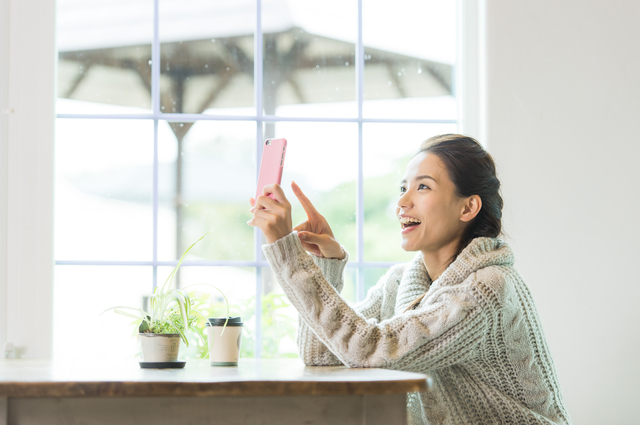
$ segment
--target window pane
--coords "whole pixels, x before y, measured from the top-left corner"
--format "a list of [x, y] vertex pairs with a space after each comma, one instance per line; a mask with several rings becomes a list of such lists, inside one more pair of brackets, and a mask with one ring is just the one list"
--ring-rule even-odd
[[58, 90], [57, 113], [140, 113], [149, 112], [151, 108], [151, 44], [153, 36], [153, 0], [135, 0], [103, 2], [68, 0], [57, 0], [56, 38], [58, 53], [57, 86]]
[[[227, 312], [226, 305], [223, 295], [217, 290], [208, 285], [216, 286], [226, 297], [229, 303], [229, 316], [240, 316], [244, 324], [242, 335], [240, 357], [245, 358], [254, 358], [255, 346], [255, 284], [256, 280], [254, 268], [194, 266], [182, 266], [179, 270], [177, 278], [173, 282], [172, 287], [184, 289], [190, 293], [194, 303], [193, 307], [207, 317], [225, 317]], [[192, 333], [189, 347], [182, 345], [180, 349], [180, 358], [188, 359], [205, 358], [207, 351], [207, 346], [196, 335]], [[172, 271], [174, 267], [158, 267], [158, 287], [163, 284]], [[204, 331], [205, 318], [196, 314], [198, 318], [198, 326], [200, 330]], [[188, 255], [187, 260], [193, 260], [193, 256]]]
[[137, 329], [133, 323], [134, 319], [117, 314], [111, 311], [99, 314], [110, 307], [125, 306], [143, 309], [144, 299], [152, 293], [152, 268], [139, 266], [64, 266], [55, 266], [53, 297], [53, 358], [58, 359], [86, 359], [99, 360], [130, 359], [134, 361], [136, 354], [141, 353], [137, 339]]
[[364, 94], [363, 115], [369, 118], [411, 118], [456, 119], [456, 101], [453, 95], [453, 75], [456, 56], [456, 13], [454, 1], [425, 0], [400, 0], [393, 2], [392, 11], [389, 3], [384, 1], [368, 1], [363, 7], [363, 40], [365, 52]]
[[404, 124], [364, 123], [363, 128], [363, 161], [365, 212], [364, 231], [364, 255], [366, 261], [410, 261], [414, 253], [402, 251], [400, 228], [395, 211], [399, 190], [399, 183], [404, 176], [407, 164], [420, 147], [421, 142], [437, 134], [456, 132], [456, 124]]
[[388, 270], [388, 268], [364, 268], [364, 279], [365, 293], [365, 297], [369, 290], [377, 284], [379, 280]]
[[255, 115], [253, 79], [254, 30], [255, 24], [255, 1], [243, 0], [210, 1], [194, 0], [160, 0], [159, 31], [161, 46], [161, 100], [160, 111], [166, 113], [192, 113], [246, 115]]
[[315, 2], [308, 0], [282, 3], [266, 2], [263, 6], [262, 24], [264, 33], [263, 94], [263, 107], [265, 115], [292, 116], [352, 117], [357, 115], [355, 74], [355, 42], [357, 38], [357, 2], [353, 0]]
[[288, 300], [270, 268], [262, 268], [262, 286], [263, 284], [261, 325], [262, 337], [262, 358], [298, 358], [298, 352], [296, 342], [296, 336], [298, 325], [298, 314], [294, 307], [290, 305]]
[[[270, 268], [266, 267], [262, 269], [263, 294], [262, 299], [262, 358], [295, 358], [299, 356], [296, 341], [296, 337], [298, 325], [298, 314], [295, 308], [290, 303]], [[356, 268], [346, 268], [344, 275], [344, 285], [341, 295], [347, 302], [351, 303], [355, 302], [356, 297], [355, 284]]]
[[162, 260], [178, 259], [186, 249], [201, 236], [211, 231], [210, 242], [196, 246], [192, 252], [202, 258], [212, 260], [254, 260], [253, 229], [245, 223], [251, 218], [249, 199], [255, 195], [255, 146], [256, 124], [252, 122], [234, 121], [207, 121], [172, 123], [159, 121], [159, 169], [158, 258]]
[[[344, 286], [342, 291], [340, 295], [349, 303], [353, 303], [357, 301], [356, 285], [357, 275], [357, 269], [354, 267], [345, 267], [344, 274]], [[357, 258], [353, 258], [350, 262], [355, 262]]]
[[307, 215], [291, 189], [291, 181], [295, 181], [310, 200], [318, 212], [326, 218], [337, 240], [343, 244], [354, 260], [356, 256], [356, 229], [355, 222], [357, 163], [357, 123], [314, 123], [281, 122], [277, 123], [265, 123], [264, 128], [265, 135], [263, 139], [275, 137], [285, 137], [288, 142], [281, 185], [292, 206], [293, 227], [306, 221]]
[[56, 124], [55, 181], [55, 259], [63, 260], [152, 260], [152, 203], [153, 121], [131, 120], [106, 120], [58, 119]]

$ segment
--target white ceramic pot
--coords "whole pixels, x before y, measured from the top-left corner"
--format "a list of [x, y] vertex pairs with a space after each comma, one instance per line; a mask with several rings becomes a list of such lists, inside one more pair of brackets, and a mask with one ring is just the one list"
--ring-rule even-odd
[[240, 317], [231, 317], [224, 328], [225, 318], [210, 318], [206, 326], [208, 341], [210, 364], [212, 366], [237, 366], [238, 362], [243, 324]]
[[145, 333], [139, 333], [141, 341], [143, 354], [143, 361], [148, 362], [173, 362], [177, 360], [181, 338], [179, 334], [167, 334]]

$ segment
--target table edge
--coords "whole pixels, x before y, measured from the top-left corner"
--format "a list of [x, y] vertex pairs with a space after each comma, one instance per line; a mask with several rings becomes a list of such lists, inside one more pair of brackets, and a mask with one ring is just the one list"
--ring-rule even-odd
[[243, 381], [215, 382], [117, 381], [75, 382], [0, 382], [0, 397], [17, 398], [57, 398], [80, 397], [162, 397], [255, 396], [281, 396], [310, 395], [315, 396], [334, 395], [382, 395], [397, 394], [428, 390], [431, 385], [431, 378], [425, 376], [424, 378], [410, 379], [399, 381], [390, 381], [386, 380], [359, 382], [321, 381]]

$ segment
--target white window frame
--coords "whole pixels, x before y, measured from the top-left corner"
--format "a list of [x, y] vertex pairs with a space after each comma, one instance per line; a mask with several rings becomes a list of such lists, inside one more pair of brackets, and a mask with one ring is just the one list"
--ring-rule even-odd
[[[47, 0], [0, 0], [0, 112], [0, 116], [0, 246], [0, 343], [12, 342], [22, 358], [50, 358], [52, 354], [53, 252], [53, 161], [56, 71], [55, 24], [55, 4]], [[365, 262], [363, 252], [363, 190], [362, 137], [363, 123], [451, 123], [451, 120], [407, 119], [367, 119], [362, 115], [363, 93], [364, 53], [362, 38], [362, 0], [358, 0], [358, 34], [356, 56], [358, 114], [356, 118], [300, 118], [262, 115], [262, 107], [256, 107], [256, 116], [221, 116], [190, 114], [160, 114], [158, 100], [160, 71], [158, 33], [158, 0], [154, 0], [154, 42], [152, 46], [152, 113], [139, 115], [83, 115], [59, 114], [57, 118], [140, 119], [154, 119], [154, 245], [152, 262], [56, 261], [61, 265], [114, 265], [131, 264], [153, 266], [155, 286], [157, 266], [176, 264], [157, 260], [157, 121], [239, 120], [256, 122], [256, 163], [260, 162], [263, 122], [353, 122], [358, 124], [358, 139], [357, 256], [348, 266], [357, 269], [356, 292], [358, 300], [364, 297], [364, 269], [371, 267], [389, 267], [394, 262]], [[458, 0], [458, 50], [456, 84], [460, 131], [473, 136], [481, 136], [480, 113], [480, 21], [482, 2]], [[259, 324], [262, 287], [261, 267], [269, 266], [261, 257], [262, 233], [254, 229], [255, 261], [198, 261], [198, 265], [256, 267], [256, 357], [260, 357], [261, 341]], [[255, 104], [262, 105], [262, 57], [261, 0], [256, 0], [256, 18], [254, 70]]]

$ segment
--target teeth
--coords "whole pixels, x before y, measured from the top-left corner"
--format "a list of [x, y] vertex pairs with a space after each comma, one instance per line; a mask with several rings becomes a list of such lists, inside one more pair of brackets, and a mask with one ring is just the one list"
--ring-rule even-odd
[[405, 224], [412, 222], [419, 223], [421, 223], [421, 221], [417, 219], [409, 217], [399, 217], [400, 223]]

